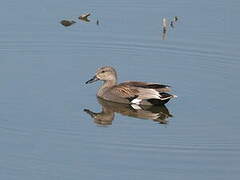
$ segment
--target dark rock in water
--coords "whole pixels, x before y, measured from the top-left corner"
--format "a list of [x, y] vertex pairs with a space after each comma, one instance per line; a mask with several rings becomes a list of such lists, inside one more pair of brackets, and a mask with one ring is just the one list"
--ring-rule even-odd
[[79, 16], [79, 19], [86, 22], [90, 22], [91, 21], [87, 18], [92, 14], [90, 13], [86, 13], [88, 14], [83, 14]]
[[75, 21], [71, 20], [72, 21], [67, 20], [63, 20], [59, 22], [62, 24], [62, 25], [68, 27], [66, 26], [70, 26], [75, 23], [77, 23]]

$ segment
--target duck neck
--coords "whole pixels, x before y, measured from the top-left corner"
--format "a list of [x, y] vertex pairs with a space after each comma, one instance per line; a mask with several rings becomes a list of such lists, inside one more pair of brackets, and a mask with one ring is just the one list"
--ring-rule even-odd
[[110, 80], [104, 81], [103, 85], [101, 86], [99, 90], [97, 95], [100, 96], [102, 96], [103, 95], [105, 91], [114, 86], [117, 84], [117, 79], [114, 79]]

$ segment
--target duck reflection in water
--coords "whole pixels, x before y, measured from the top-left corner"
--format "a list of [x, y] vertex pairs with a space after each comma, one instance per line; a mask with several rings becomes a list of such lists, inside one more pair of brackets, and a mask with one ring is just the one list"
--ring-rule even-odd
[[112, 120], [113, 122], [115, 113], [119, 113], [125, 116], [136, 117], [134, 118], [144, 119], [148, 119], [152, 120], [161, 124], [167, 124], [168, 122], [168, 117], [172, 117], [165, 105], [157, 106], [144, 106], [124, 104], [117, 103], [104, 100], [100, 98], [98, 98], [98, 102], [100, 103], [102, 107], [102, 111], [98, 113], [92, 111], [88, 109], [83, 110], [93, 118], [95, 123], [101, 125], [112, 125]]

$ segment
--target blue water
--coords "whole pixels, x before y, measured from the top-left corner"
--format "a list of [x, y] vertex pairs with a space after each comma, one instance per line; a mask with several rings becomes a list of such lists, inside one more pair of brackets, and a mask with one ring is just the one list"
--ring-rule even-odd
[[[240, 1], [206, 1], [173, 0], [127, 1], [64, 1], [32, 1], [28, 0], [20, 1], [3, 1], [0, 8], [1, 25], [0, 34], [0, 84], [1, 88], [0, 99], [0, 179], [8, 180], [77, 179], [157, 179], [238, 179], [240, 175], [240, 117], [238, 110], [240, 95], [239, 91], [240, 53], [239, 11]], [[119, 76], [119, 81], [134, 80], [156, 82], [171, 85], [178, 97], [165, 105], [172, 116], [167, 116], [163, 124], [153, 120], [131, 116], [112, 110], [115, 117], [104, 125], [90, 117], [83, 109], [88, 109], [94, 112], [101, 112], [102, 108], [95, 96], [100, 83], [85, 85], [85, 81], [93, 76], [97, 68], [106, 65], [115, 67]], [[168, 29], [166, 40], [162, 40], [162, 18], [173, 19], [174, 15], [179, 17], [174, 29]], [[63, 19], [75, 20], [77, 23], [65, 28], [59, 22]], [[78, 16], [91, 11], [89, 23], [78, 20]], [[96, 25], [97, 18], [100, 24]]]

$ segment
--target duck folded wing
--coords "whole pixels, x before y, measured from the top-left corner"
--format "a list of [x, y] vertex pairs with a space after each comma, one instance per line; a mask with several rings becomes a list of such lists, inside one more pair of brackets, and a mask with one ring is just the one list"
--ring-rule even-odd
[[[154, 99], [158, 99], [161, 100], [161, 96], [162, 96], [158, 91], [154, 89], [150, 89], [137, 87], [125, 85], [120, 85], [113, 87], [108, 94], [110, 94], [115, 97], [122, 98], [126, 99], [131, 103], [139, 104], [142, 100]], [[165, 96], [164, 99], [166, 98]]]
[[136, 88], [134, 88], [130, 86], [120, 85], [118, 85], [116, 86], [112, 88], [111, 88], [109, 93], [115, 96], [128, 99], [129, 98], [133, 98], [137, 96], [139, 96], [137, 95], [141, 92]]
[[136, 87], [148, 89], [153, 89], [158, 91], [159, 92], [170, 92], [171, 90], [170, 86], [168, 85], [159, 84], [155, 83], [149, 83], [143, 82], [133, 81], [130, 81], [126, 82], [120, 84], [125, 85]]

